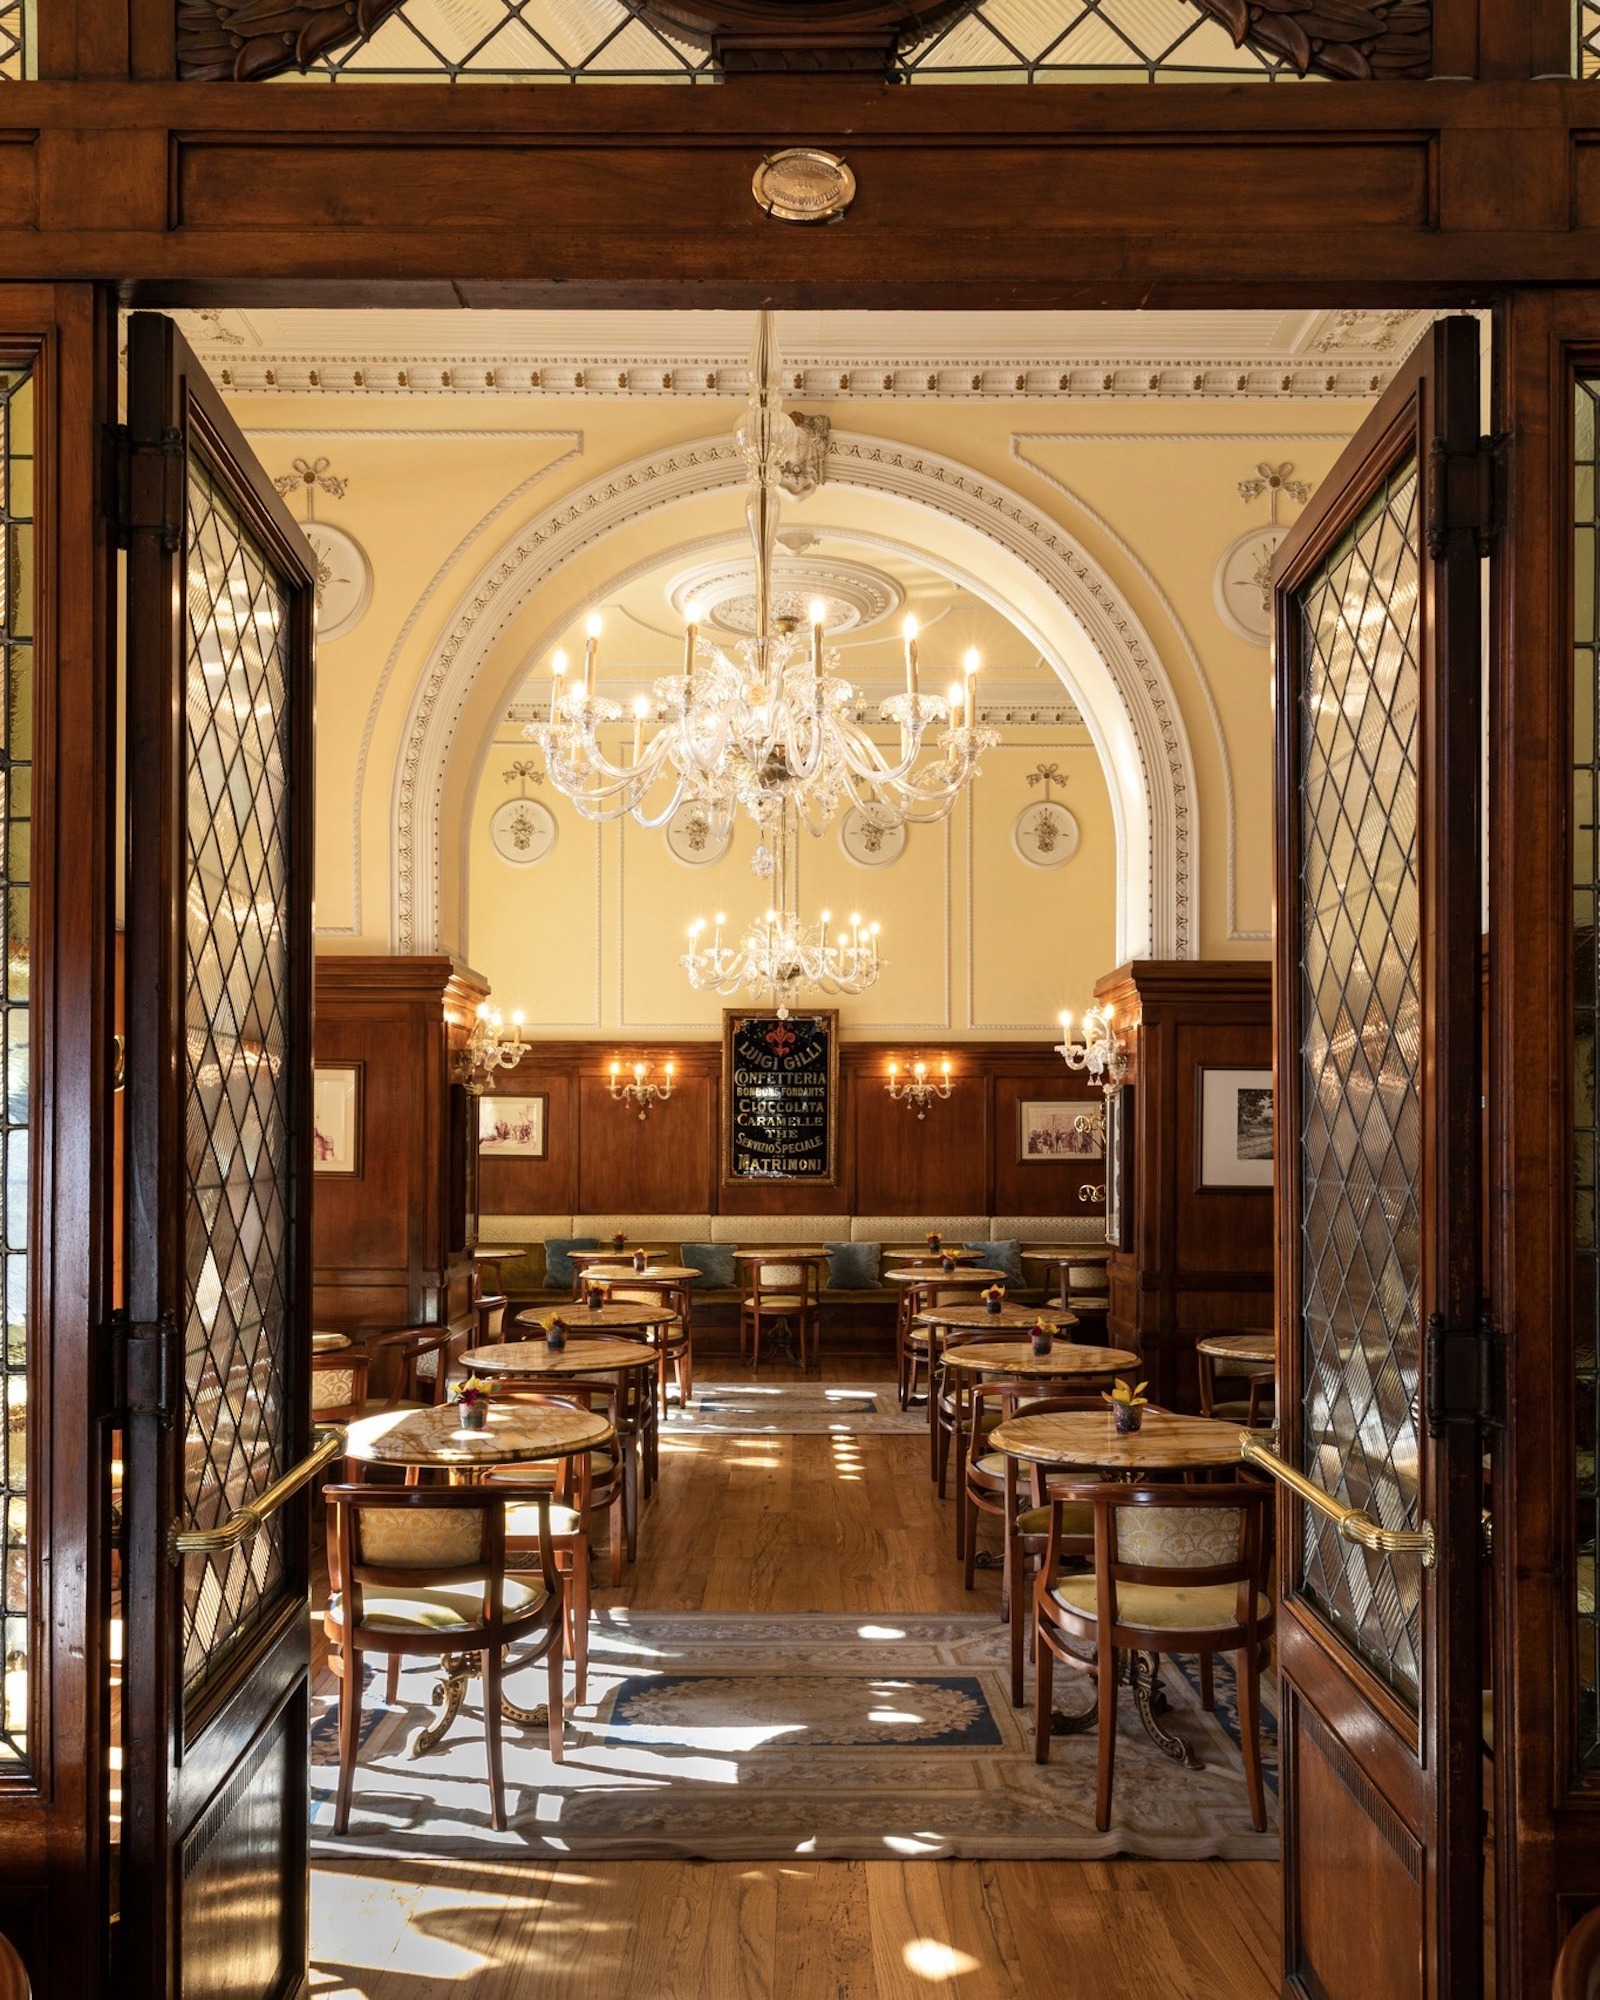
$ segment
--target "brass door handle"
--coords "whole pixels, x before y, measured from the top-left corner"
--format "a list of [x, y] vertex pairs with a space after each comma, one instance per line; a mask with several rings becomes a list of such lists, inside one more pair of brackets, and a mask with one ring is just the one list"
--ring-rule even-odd
[[1436, 1558], [1436, 1537], [1431, 1523], [1424, 1522], [1418, 1530], [1385, 1529], [1363, 1511], [1351, 1507], [1324, 1491], [1287, 1463], [1258, 1436], [1248, 1431], [1240, 1433], [1242, 1456], [1246, 1462], [1259, 1467], [1324, 1516], [1335, 1522], [1341, 1538], [1370, 1550], [1386, 1553], [1412, 1553], [1418, 1555], [1424, 1568], [1433, 1568]]
[[185, 1555], [220, 1552], [252, 1540], [268, 1519], [346, 1449], [346, 1436], [343, 1428], [318, 1426], [313, 1450], [255, 1499], [233, 1513], [220, 1526], [204, 1529], [181, 1529], [175, 1521], [168, 1530], [168, 1557], [175, 1564]]

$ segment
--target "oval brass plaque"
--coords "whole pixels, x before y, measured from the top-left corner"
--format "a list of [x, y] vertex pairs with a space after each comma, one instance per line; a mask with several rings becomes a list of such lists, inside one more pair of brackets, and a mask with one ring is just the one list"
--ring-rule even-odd
[[764, 159], [754, 174], [752, 186], [756, 202], [773, 218], [794, 222], [823, 222], [842, 215], [854, 199], [857, 184], [853, 172], [842, 159], [820, 148], [788, 149]]

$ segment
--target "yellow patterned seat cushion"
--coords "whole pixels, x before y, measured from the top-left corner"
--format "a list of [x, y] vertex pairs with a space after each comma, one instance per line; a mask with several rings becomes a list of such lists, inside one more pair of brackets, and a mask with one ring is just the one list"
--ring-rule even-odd
[[[1209, 1631], [1230, 1629], [1238, 1622], [1238, 1587], [1234, 1584], [1176, 1587], [1122, 1583], [1117, 1586], [1116, 1617], [1121, 1625], [1143, 1629]], [[1091, 1622], [1096, 1619], [1097, 1580], [1092, 1576], [1065, 1580], [1049, 1593], [1062, 1607]], [[1271, 1601], [1264, 1593], [1257, 1596], [1257, 1617], [1264, 1623], [1271, 1613]]]
[[[508, 1540], [537, 1542], [539, 1530], [539, 1510], [536, 1505], [507, 1502], [506, 1531]], [[551, 1536], [573, 1535], [581, 1531], [584, 1518], [574, 1508], [552, 1504], [549, 1510]]]
[[[417, 1587], [373, 1586], [362, 1590], [363, 1630], [441, 1634], [476, 1628], [482, 1624], [483, 1592], [482, 1583], [463, 1581]], [[509, 1623], [536, 1610], [547, 1595], [540, 1581], [508, 1576], [503, 1585], [504, 1616]], [[343, 1597], [337, 1594], [329, 1600], [327, 1618], [336, 1627], [343, 1627]]]
[[[1083, 1537], [1092, 1537], [1094, 1530], [1094, 1512], [1092, 1502], [1072, 1501], [1064, 1504], [1062, 1510], [1064, 1534]], [[1027, 1509], [1018, 1515], [1017, 1525], [1022, 1534], [1048, 1534], [1051, 1521], [1051, 1507], [1046, 1505]]]

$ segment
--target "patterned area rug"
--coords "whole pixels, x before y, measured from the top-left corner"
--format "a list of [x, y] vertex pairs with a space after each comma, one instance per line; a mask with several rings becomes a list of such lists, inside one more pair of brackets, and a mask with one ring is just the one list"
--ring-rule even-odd
[[[333, 1696], [319, 1695], [312, 1733], [312, 1842], [318, 1854], [495, 1855], [776, 1860], [799, 1854], [820, 1858], [1268, 1858], [1277, 1852], [1276, 1830], [1257, 1835], [1248, 1822], [1231, 1671], [1218, 1661], [1216, 1713], [1202, 1711], [1192, 1663], [1166, 1665], [1167, 1728], [1189, 1745], [1200, 1768], [1180, 1768], [1145, 1737], [1126, 1692], [1120, 1705], [1113, 1827], [1104, 1835], [1093, 1827], [1095, 1731], [1056, 1738], [1048, 1767], [1035, 1764], [1030, 1714], [1009, 1705], [1005, 1628], [989, 1615], [857, 1618], [615, 1612], [596, 1621], [589, 1705], [570, 1716], [564, 1764], [549, 1760], [543, 1729], [504, 1728], [509, 1830], [491, 1832], [477, 1684], [446, 1742], [417, 1761], [406, 1745], [427, 1719], [432, 1670], [403, 1673], [397, 1707], [383, 1705], [381, 1678], [369, 1674], [366, 1730], [348, 1836], [330, 1832], [337, 1756]], [[1262, 1743], [1273, 1828], [1276, 1822], [1276, 1736], [1270, 1690]], [[1058, 1672], [1057, 1705], [1076, 1710], [1092, 1699], [1089, 1682]], [[543, 1670], [510, 1677], [513, 1700], [538, 1701]]]
[[747, 1435], [927, 1435], [927, 1415], [920, 1403], [910, 1411], [901, 1412], [894, 1383], [855, 1386], [831, 1384], [696, 1381], [694, 1401], [687, 1411], [672, 1404], [670, 1426], [711, 1434]]

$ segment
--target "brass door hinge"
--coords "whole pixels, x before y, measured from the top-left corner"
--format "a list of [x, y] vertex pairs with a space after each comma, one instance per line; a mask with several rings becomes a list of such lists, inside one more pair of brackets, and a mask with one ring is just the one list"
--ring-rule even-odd
[[1437, 560], [1445, 558], [1457, 536], [1469, 536], [1477, 556], [1488, 556], [1504, 524], [1505, 449], [1509, 434], [1481, 437], [1472, 450], [1452, 452], [1443, 439], [1435, 439], [1429, 455], [1427, 498], [1427, 538], [1429, 553]]
[[1466, 1423], [1481, 1431], [1503, 1428], [1501, 1387], [1504, 1339], [1492, 1315], [1485, 1308], [1471, 1327], [1452, 1327], [1442, 1314], [1431, 1315], [1426, 1327], [1424, 1413], [1430, 1435], [1438, 1436], [1446, 1424]]
[[172, 426], [164, 429], [158, 441], [134, 442], [127, 425], [112, 425], [105, 428], [104, 507], [118, 546], [126, 548], [135, 534], [158, 534], [163, 550], [173, 554], [181, 548], [184, 523], [186, 455], [182, 434]]

